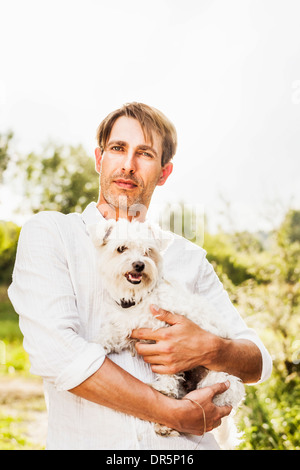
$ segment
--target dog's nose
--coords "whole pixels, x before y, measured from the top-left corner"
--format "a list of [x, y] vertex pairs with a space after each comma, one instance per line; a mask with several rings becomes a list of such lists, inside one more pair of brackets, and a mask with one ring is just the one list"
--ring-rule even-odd
[[138, 272], [142, 272], [145, 266], [144, 262], [138, 261], [137, 262], [133, 262], [132, 265], [134, 270]]

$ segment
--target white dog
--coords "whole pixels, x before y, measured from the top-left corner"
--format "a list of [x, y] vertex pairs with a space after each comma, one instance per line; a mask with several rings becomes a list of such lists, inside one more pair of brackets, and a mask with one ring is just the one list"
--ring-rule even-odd
[[[118, 221], [112, 220], [87, 227], [97, 251], [97, 262], [109, 300], [105, 308], [100, 336], [96, 339], [104, 348], [107, 354], [128, 348], [135, 354], [134, 341], [130, 336], [133, 329], [140, 328], [151, 328], [155, 329], [169, 326], [151, 314], [149, 305], [154, 304], [165, 310], [185, 316], [205, 330], [225, 338], [232, 337], [225, 320], [203, 297], [189, 292], [180, 285], [163, 278], [163, 260], [162, 253], [170, 242], [172, 235], [147, 223], [129, 222], [123, 218]], [[226, 373], [209, 371], [203, 368], [188, 372], [190, 382], [194, 382], [193, 389], [200, 388], [229, 380], [230, 386], [228, 390], [214, 398], [214, 403], [220, 406], [230, 404], [235, 411], [244, 397], [245, 391], [242, 382], [237, 378]], [[158, 374], [155, 382], [149, 385], [163, 393], [174, 398], [181, 398], [189, 391], [185, 387], [184, 373], [173, 375]], [[237, 432], [231, 416], [223, 418], [222, 425], [214, 431], [220, 446], [224, 448], [234, 448], [237, 443]], [[167, 435], [179, 433], [157, 423], [155, 430], [158, 434]]]

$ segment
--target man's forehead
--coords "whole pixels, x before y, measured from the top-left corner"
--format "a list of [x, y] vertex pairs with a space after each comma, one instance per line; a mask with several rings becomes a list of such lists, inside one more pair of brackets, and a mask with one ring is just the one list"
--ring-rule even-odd
[[138, 120], [130, 117], [124, 116], [120, 116], [115, 122], [111, 130], [110, 137], [109, 135], [108, 143], [111, 141], [121, 141], [128, 144], [133, 144], [141, 146], [144, 145], [154, 148], [157, 152], [162, 153], [162, 140], [160, 136], [154, 130], [147, 134], [142, 128], [142, 127]]

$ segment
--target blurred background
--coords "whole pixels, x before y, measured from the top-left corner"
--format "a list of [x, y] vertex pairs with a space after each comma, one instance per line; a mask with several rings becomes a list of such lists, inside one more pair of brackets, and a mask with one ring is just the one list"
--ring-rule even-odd
[[300, 328], [300, 180], [300, 39], [299, 28], [300, 6], [298, 0], [185, 0], [141, 0], [43, 0], [0, 0], [1, 25], [0, 126], [0, 449], [44, 449], [44, 436], [47, 418], [40, 380], [32, 376], [27, 355], [23, 349], [17, 316], [7, 298], [7, 287], [10, 283], [20, 228], [32, 214], [41, 210], [82, 211], [88, 203], [98, 198], [98, 180], [93, 161], [96, 127], [108, 113], [127, 102], [140, 101], [158, 108], [170, 118], [177, 128], [179, 145], [174, 161], [174, 171], [165, 186], [156, 189], [149, 216], [204, 247], [233, 302], [249, 325], [257, 330], [273, 357], [274, 369], [271, 379], [261, 385], [247, 387], [247, 399], [239, 413], [239, 424], [244, 433], [243, 449], [300, 449]]

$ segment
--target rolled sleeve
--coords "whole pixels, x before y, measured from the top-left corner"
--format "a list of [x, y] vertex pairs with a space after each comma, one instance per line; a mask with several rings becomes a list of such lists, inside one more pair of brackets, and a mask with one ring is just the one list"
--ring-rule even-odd
[[232, 332], [232, 339], [246, 339], [253, 342], [257, 346], [261, 353], [262, 359], [262, 371], [260, 380], [255, 383], [260, 383], [266, 381], [270, 376], [272, 372], [272, 358], [258, 335], [253, 329], [249, 328], [236, 309], [231, 302], [229, 297], [212, 266], [205, 257], [201, 265], [201, 272], [199, 276], [196, 288], [197, 292], [210, 300], [215, 307], [226, 316]]
[[105, 358], [105, 352], [99, 344], [88, 342], [81, 334], [81, 324], [75, 295], [69, 271], [64, 245], [54, 218], [48, 213], [40, 213], [35, 216], [23, 226], [20, 235], [12, 283], [8, 290], [9, 297], [16, 311], [19, 315], [20, 328], [24, 336], [24, 349], [28, 352], [31, 364], [31, 372], [42, 377], [55, 385], [58, 390], [68, 390], [80, 384], [100, 368]]

